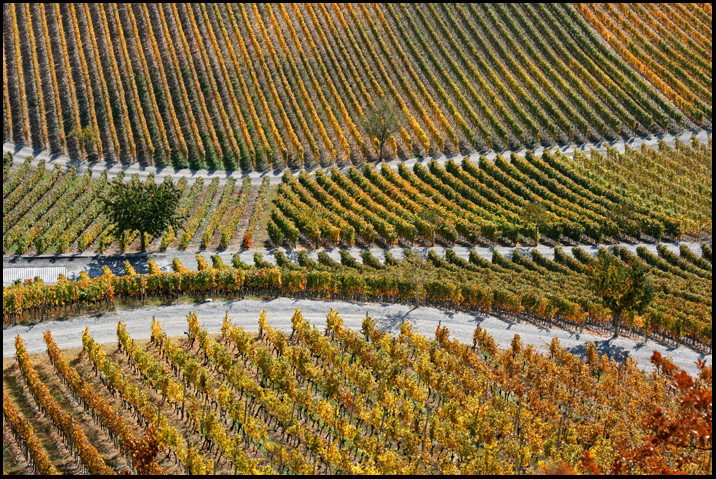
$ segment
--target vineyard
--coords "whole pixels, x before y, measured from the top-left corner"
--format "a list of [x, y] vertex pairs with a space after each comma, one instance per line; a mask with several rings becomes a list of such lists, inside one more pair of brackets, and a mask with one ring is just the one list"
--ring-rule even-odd
[[3, 7], [3, 342], [3, 475], [344, 474], [712, 474], [712, 4], [401, 4], [5, 3]]
[[333, 5], [125, 4], [6, 4], [3, 8], [3, 140], [91, 161], [99, 159], [162, 166], [239, 170], [360, 164], [379, 158], [378, 140], [367, 133], [361, 121], [379, 97], [388, 100], [401, 115], [402, 124], [388, 142], [389, 157], [433, 156], [609, 140], [711, 125], [711, 6], [657, 6], [629, 7], [553, 5]]
[[[102, 199], [113, 183], [127, 180], [122, 172], [109, 182], [105, 170], [98, 179], [92, 179], [90, 170], [80, 177], [72, 165], [64, 171], [58, 164], [50, 173], [42, 161], [34, 169], [29, 158], [16, 169], [3, 169], [3, 253], [50, 253], [83, 252], [93, 248], [99, 253], [134, 251], [139, 250], [138, 232], [126, 233], [116, 238], [109, 233], [110, 224], [107, 215], [102, 210]], [[183, 227], [177, 231], [170, 228], [160, 237], [154, 238], [147, 234], [147, 244], [159, 250], [209, 247], [223, 249], [230, 247], [238, 248], [250, 241], [256, 230], [256, 225], [267, 199], [269, 185], [267, 177], [249, 202], [253, 189], [248, 176], [239, 185], [232, 176], [220, 187], [217, 177], [206, 186], [203, 178], [199, 177], [189, 186], [187, 179], [183, 176], [176, 183], [182, 192], [178, 213], [188, 215]], [[249, 225], [242, 234], [238, 225], [243, 217], [249, 217]], [[138, 182], [138, 176], [133, 176], [129, 181]], [[146, 182], [155, 181], [151, 173]]]
[[576, 6], [582, 15], [623, 58], [651, 82], [671, 101], [690, 117], [702, 122], [710, 121], [712, 116], [711, 74], [712, 50], [710, 5], [708, 12], [693, 4], [674, 5], [660, 4], [643, 5], [639, 4], [626, 5], [593, 4]]
[[[323, 299], [343, 299], [429, 305], [452, 309], [492, 313], [511, 318], [523, 318], [536, 323], [574, 329], [588, 327], [604, 333], [611, 329], [611, 311], [604, 307], [588, 286], [589, 271], [594, 258], [580, 248], [573, 248], [570, 256], [557, 247], [553, 261], [533, 249], [528, 256], [517, 251], [508, 259], [495, 250], [491, 262], [471, 251], [467, 260], [448, 248], [443, 258], [432, 250], [424, 260], [407, 248], [401, 261], [386, 251], [382, 263], [368, 251], [363, 252], [360, 261], [342, 250], [340, 263], [320, 251], [317, 261], [309, 258], [305, 251], [299, 252], [297, 265], [279, 251], [275, 253], [276, 264], [269, 263], [257, 252], [254, 256], [254, 266], [243, 263], [237, 253], [229, 266], [218, 255], [211, 256], [211, 264], [197, 254], [197, 271], [189, 270], [175, 257], [171, 272], [162, 271], [150, 258], [148, 274], [138, 274], [129, 263], [125, 263], [125, 275], [115, 275], [105, 265], [102, 276], [91, 278], [83, 270], [78, 281], [69, 281], [62, 277], [54, 286], [31, 280], [3, 289], [4, 323], [31, 322], [76, 315], [81, 312], [109, 310], [124, 302], [135, 304], [154, 298], [171, 303], [183, 295], [198, 298], [260, 296], [315, 297]], [[656, 298], [642, 315], [631, 314], [625, 318], [633, 333], [673, 344], [680, 343], [709, 351], [712, 337], [712, 299], [711, 246], [703, 244], [701, 255], [682, 245], [679, 255], [658, 244], [656, 256], [643, 246], [634, 254], [624, 247], [600, 248], [597, 255], [613, 255], [623, 262], [637, 262], [650, 268], [649, 276], [656, 288]]]
[[[460, 164], [450, 159], [441, 167], [434, 159], [426, 165], [417, 162], [412, 170], [400, 163], [397, 172], [385, 165], [379, 170], [366, 164], [361, 171], [352, 166], [345, 174], [334, 167], [329, 174], [320, 170], [313, 175], [301, 172], [298, 176], [285, 171], [268, 229], [273, 245], [295, 247], [301, 238], [309, 246], [334, 245], [345, 246], [378, 244], [385, 246], [400, 243], [405, 245], [441, 243], [490, 244], [495, 241], [518, 242], [614, 242], [626, 237], [654, 240], [711, 234], [712, 148], [695, 141], [692, 146], [677, 143], [675, 149], [662, 144], [659, 149], [628, 150], [623, 154], [608, 149], [607, 155], [575, 153], [574, 158], [545, 152], [540, 159], [528, 151], [524, 158], [512, 154], [509, 161], [499, 154], [494, 162], [481, 157], [477, 165], [465, 157]], [[671, 181], [665, 185], [665, 174]]]
[[[272, 328], [264, 310], [259, 317], [259, 335], [249, 334], [226, 316], [219, 337], [210, 337], [195, 314], [187, 315], [187, 338], [169, 339], [155, 320], [149, 344], [133, 341], [120, 320], [117, 325], [117, 346], [100, 346], [85, 329], [81, 354], [60, 351], [49, 332], [45, 334], [48, 358], [29, 356], [19, 336], [16, 340], [16, 362], [4, 368], [3, 408], [14, 441], [29, 445], [13, 467], [30, 467], [44, 473], [112, 473], [135, 468], [128, 451], [147, 427], [164, 447], [150, 466], [154, 472], [223, 473], [459, 473], [484, 474], [562, 471], [652, 473], [659, 471], [708, 472], [711, 441], [711, 367], [700, 366], [700, 374], [693, 379], [654, 353], [657, 374], [644, 374], [630, 361], [621, 366], [587, 346], [587, 361], [579, 360], [553, 340], [548, 358], [514, 337], [511, 348], [500, 352], [488, 333], [476, 328], [471, 346], [450, 339], [447, 328], [437, 327], [434, 339], [423, 337], [404, 323], [397, 338], [381, 332], [367, 316], [360, 332], [345, 328], [338, 312], [330, 312], [324, 333], [311, 326], [296, 309], [290, 335]], [[667, 426], [673, 433], [672, 440], [664, 440], [657, 431]]]
[[[448, 244], [492, 245], [496, 242], [511, 244], [607, 243], [625, 240], [658, 241], [664, 239], [711, 238], [712, 142], [705, 145], [695, 140], [688, 145], [678, 140], [673, 148], [663, 143], [656, 149], [579, 153], [571, 159], [559, 152], [503, 158], [455, 161], [416, 163], [412, 171], [401, 163], [396, 171], [385, 165], [379, 170], [370, 165], [344, 170], [319, 170], [314, 174], [285, 172], [278, 188], [272, 188], [266, 176], [259, 188], [252, 187], [248, 176], [240, 184], [231, 176], [221, 186], [216, 176], [207, 185], [201, 176], [191, 183], [183, 176], [175, 182], [183, 190], [178, 212], [188, 216], [178, 232], [170, 228], [159, 237], [146, 237], [150, 250], [252, 248], [256, 234], [277, 246], [333, 247]], [[3, 253], [125, 252], [139, 250], [138, 231], [115, 238], [109, 232], [109, 220], [102, 210], [102, 197], [114, 182], [127, 181], [122, 171], [110, 181], [104, 171], [97, 180], [88, 170], [79, 178], [73, 166], [46, 171], [42, 161], [34, 169], [29, 158], [23, 164], [3, 169]], [[150, 173], [147, 182], [155, 181]]]

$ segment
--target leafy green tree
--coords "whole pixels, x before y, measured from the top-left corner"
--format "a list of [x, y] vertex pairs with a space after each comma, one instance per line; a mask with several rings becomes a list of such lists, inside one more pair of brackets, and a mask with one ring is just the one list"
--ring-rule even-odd
[[449, 231], [451, 225], [440, 211], [434, 208], [425, 208], [417, 213], [417, 217], [424, 222], [423, 228], [425, 229], [426, 235], [434, 245], [435, 243], [435, 236], [436, 232], [441, 233], [446, 233], [446, 227]]
[[87, 149], [96, 144], [99, 138], [99, 132], [98, 132], [90, 127], [83, 128], [78, 128], [72, 131], [69, 135], [77, 138], [84, 148]]
[[99, 132], [88, 126], [83, 129], [78, 127], [67, 135], [71, 138], [76, 138], [79, 143], [86, 153], [87, 153], [88, 159], [95, 159], [99, 154], [97, 147], [100, 137]]
[[369, 136], [375, 138], [378, 143], [378, 160], [383, 160], [383, 149], [386, 142], [391, 136], [401, 128], [402, 124], [402, 117], [399, 110], [387, 98], [379, 98], [374, 102], [374, 106], [366, 111], [360, 122], [361, 125]]
[[646, 308], [653, 298], [655, 289], [647, 276], [647, 269], [637, 261], [625, 265], [617, 258], [610, 254], [603, 254], [590, 267], [590, 285], [595, 294], [602, 299], [603, 304], [612, 310], [612, 318], [614, 329], [614, 337], [618, 337], [623, 313], [630, 311], [640, 313]]
[[181, 191], [167, 178], [161, 185], [151, 182], [144, 184], [136, 180], [125, 183], [114, 183], [104, 200], [104, 212], [110, 218], [112, 233], [118, 235], [124, 232], [139, 231], [141, 240], [141, 251], [146, 251], [145, 237], [144, 232], [156, 237], [170, 226], [176, 230], [181, 227], [183, 221], [186, 217], [178, 214], [178, 207]]
[[[396, 263], [394, 270], [396, 273], [396, 278], [401, 278], [410, 279], [415, 285], [415, 293], [416, 307], [420, 306], [420, 291], [422, 285], [435, 276], [435, 269], [432, 264], [413, 252], [408, 248], [403, 249], [403, 257], [402, 261]], [[391, 259], [394, 260], [391, 255]]]
[[545, 226], [549, 220], [549, 214], [543, 204], [538, 201], [532, 201], [524, 206], [520, 215], [527, 225], [527, 226], [524, 230], [525, 236], [529, 237], [538, 243], [540, 239], [539, 231], [544, 229]]

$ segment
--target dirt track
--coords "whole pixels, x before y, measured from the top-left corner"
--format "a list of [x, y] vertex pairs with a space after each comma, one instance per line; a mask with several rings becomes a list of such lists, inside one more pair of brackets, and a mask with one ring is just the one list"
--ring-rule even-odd
[[[152, 172], [155, 176], [155, 181], [160, 184], [166, 176], [171, 176], [175, 181], [182, 177], [192, 178], [203, 177], [210, 180], [218, 176], [220, 184], [224, 184], [228, 177], [242, 178], [245, 173], [236, 171], [232, 172], [221, 170], [216, 171], [183, 169], [178, 171], [170, 167], [143, 167], [136, 163], [132, 164], [99, 161], [91, 165], [93, 178], [97, 178], [103, 169], [107, 169], [108, 177], [112, 178], [122, 171], [126, 173], [126, 182], [135, 172], [142, 181]], [[598, 144], [567, 145], [560, 147], [538, 147], [531, 151], [540, 156], [545, 150], [560, 151], [567, 156], [573, 156], [574, 150], [589, 152], [592, 148], [603, 153], [610, 147], [624, 153], [626, 145], [636, 150], [643, 144], [653, 148], [662, 140], [672, 147], [676, 138], [688, 143], [692, 135], [705, 144], [711, 136], [711, 131], [701, 130], [692, 131], [688, 130], [676, 135], [668, 134], [643, 138], [632, 138], [627, 141], [622, 139]], [[82, 175], [89, 165], [85, 162], [80, 162], [63, 155], [51, 155], [46, 151], [35, 151], [30, 147], [21, 147], [8, 142], [3, 144], [3, 154], [9, 152], [13, 154], [13, 163], [22, 164], [28, 156], [34, 156], [33, 164], [44, 158], [47, 168], [53, 168], [55, 164], [76, 165], [78, 173]], [[260, 184], [264, 176], [269, 176], [271, 184], [275, 185], [281, 182], [283, 171], [252, 172], [246, 173], [255, 185]], [[427, 157], [419, 159], [414, 158], [403, 161], [396, 160], [385, 163], [397, 171], [399, 163], [403, 163], [411, 169], [416, 162], [426, 163], [433, 158]], [[498, 153], [492, 152], [482, 155], [489, 160], [494, 160]], [[480, 154], [474, 153], [468, 156], [474, 162], [478, 161]], [[528, 150], [524, 149], [513, 152], [523, 157]], [[448, 160], [443, 156], [435, 159], [442, 165]], [[511, 151], [502, 151], [501, 155], [508, 157]], [[463, 154], [453, 158], [458, 161], [462, 160]]]
[[325, 317], [332, 307], [339, 313], [348, 328], [359, 329], [366, 314], [374, 317], [382, 329], [397, 334], [403, 321], [409, 321], [415, 330], [429, 337], [433, 337], [438, 322], [449, 328], [451, 337], [472, 345], [472, 334], [478, 324], [494, 336], [499, 348], [507, 348], [515, 334], [519, 334], [524, 344], [531, 344], [545, 352], [553, 336], [558, 337], [562, 346], [575, 354], [583, 355], [587, 342], [594, 341], [598, 350], [621, 362], [629, 355], [645, 370], [651, 370], [649, 359], [654, 349], [673, 358], [675, 364], [694, 374], [697, 370], [695, 364], [696, 358], [703, 358], [711, 365], [711, 355], [704, 355], [685, 348], [669, 348], [650, 342], [641, 342], [625, 338], [615, 339], [546, 328], [524, 323], [512, 323], [487, 315], [475, 315], [426, 307], [414, 308], [405, 305], [372, 303], [332, 302], [280, 298], [272, 300], [250, 300], [152, 307], [94, 316], [85, 316], [70, 320], [48, 322], [33, 326], [16, 326], [3, 330], [3, 358], [12, 357], [15, 351], [14, 340], [16, 335], [22, 336], [29, 353], [42, 353], [45, 349], [42, 332], [49, 329], [60, 348], [81, 347], [81, 336], [85, 326], [90, 326], [90, 334], [101, 343], [116, 343], [116, 321], [120, 320], [126, 323], [129, 334], [136, 339], [148, 339], [150, 335], [150, 323], [153, 316], [163, 323], [168, 336], [182, 336], [187, 329], [186, 314], [196, 310], [200, 322], [212, 333], [219, 333], [224, 315], [228, 312], [233, 322], [251, 331], [258, 331], [258, 317], [261, 310], [266, 309], [273, 327], [291, 332], [290, 319], [296, 308], [300, 308], [305, 318], [322, 330], [325, 325]]
[[[124, 260], [129, 261], [138, 273], [148, 273], [147, 261], [151, 257], [163, 271], [171, 271], [172, 260], [177, 257], [188, 269], [196, 269], [196, 254], [201, 254], [209, 263], [212, 255], [218, 254], [226, 264], [230, 264], [235, 251], [170, 251], [145, 255], [135, 253], [112, 255], [90, 254], [32, 255], [3, 256], [3, 268], [33, 268], [66, 267], [68, 279], [77, 279], [81, 271], [86, 271], [91, 278], [102, 275], [102, 266], [107, 266], [115, 274], [124, 275]], [[536, 249], [544, 256], [550, 259], [554, 259], [554, 247], [542, 245], [535, 247], [510, 247], [506, 246], [486, 247], [469, 247], [455, 246], [451, 247], [459, 257], [467, 259], [472, 249], [481, 257], [490, 260], [494, 249], [509, 259], [515, 249], [529, 257], [531, 249]], [[274, 250], [249, 249], [239, 252], [240, 259], [249, 264], [254, 264], [253, 253], [261, 253], [265, 261], [275, 264]], [[677, 243], [662, 243], [672, 252], [679, 254], [679, 245], [684, 244], [696, 254], [701, 257], [701, 242], [679, 242]], [[388, 249], [370, 248], [371, 253], [381, 262], [385, 252], [389, 252], [397, 259], [403, 258], [403, 248], [392, 248]], [[316, 259], [319, 251], [324, 251], [333, 259], [340, 262], [340, 249], [335, 249], [307, 250], [309, 258]], [[410, 248], [414, 253], [424, 258], [430, 250], [435, 250], [440, 257], [444, 257], [446, 248], [442, 247], [431, 247], [427, 248]], [[647, 243], [639, 244], [623, 243], [619, 244], [634, 253], [639, 246], [645, 246], [650, 252], [657, 254], [656, 243]], [[595, 257], [599, 247], [609, 248], [609, 245], [592, 246], [588, 245], [579, 245], [584, 250]], [[289, 250], [281, 249], [294, 264], [298, 262], [298, 250]], [[346, 249], [358, 262], [362, 263], [360, 247]], [[573, 246], [563, 246], [564, 251], [570, 255]]]

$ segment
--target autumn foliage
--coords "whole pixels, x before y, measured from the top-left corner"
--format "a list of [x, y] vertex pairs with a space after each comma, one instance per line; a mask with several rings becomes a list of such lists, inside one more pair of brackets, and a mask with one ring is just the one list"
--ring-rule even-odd
[[[138, 474], [163, 472], [159, 467], [198, 474], [235, 472], [240, 473], [512, 474], [537, 473], [566, 474], [708, 474], [711, 469], [711, 367], [700, 361], [694, 378], [657, 353], [652, 356], [654, 370], [646, 373], [631, 358], [620, 364], [599, 352], [594, 344], [587, 344], [584, 360], [566, 350], [555, 337], [544, 353], [515, 335], [509, 347], [501, 351], [488, 333], [478, 326], [470, 346], [451, 338], [447, 327], [438, 324], [433, 338], [414, 332], [409, 322], [402, 322], [399, 335], [386, 334], [372, 317], [364, 317], [358, 332], [333, 311], [327, 315], [325, 329], [313, 327], [298, 308], [291, 318], [291, 332], [274, 329], [265, 310], [258, 316], [258, 335], [246, 331], [224, 316], [220, 336], [210, 335], [195, 313], [187, 315], [187, 338], [169, 338], [160, 322], [151, 322], [151, 341], [147, 344], [132, 339], [121, 321], [117, 327], [118, 349], [100, 346], [85, 330], [82, 355], [68, 364], [46, 334], [54, 366], [88, 408], [71, 423], [74, 444], [85, 467], [111, 472], [82, 431], [88, 421], [101, 420], [108, 432], [119, 431], [126, 445], [124, 452]], [[56, 386], [53, 374], [38, 376], [20, 338], [15, 342], [21, 367], [10, 374], [28, 383], [39, 404], [58, 427], [64, 427], [66, 411], [41, 391]], [[12, 410], [4, 392], [4, 409], [13, 421], [13, 429], [40, 462], [43, 441], [33, 440], [33, 429], [15, 427], [25, 420]], [[106, 404], [119, 401], [129, 407], [127, 416], [115, 416]], [[15, 381], [8, 381], [9, 392], [23, 402]], [[144, 438], [120, 432], [130, 423]], [[90, 372], [84, 385], [75, 368]]]
[[138, 475], [148, 475], [146, 474], [157, 475], [166, 474], [166, 471], [161, 468], [157, 463], [157, 457], [164, 447], [163, 441], [159, 436], [154, 426], [150, 425], [145, 432], [145, 435], [141, 440], [133, 437], [129, 439], [128, 445], [135, 470]]
[[[669, 380], [672, 391], [676, 398], [676, 407], [672, 410], [657, 406], [645, 424], [649, 433], [636, 447], [630, 448], [623, 447], [619, 449], [610, 473], [625, 474], [637, 473], [670, 475], [685, 472], [696, 472], [699, 466], [703, 467], [702, 461], [704, 453], [712, 454], [712, 368], [702, 359], [698, 360], [699, 373], [695, 378], [666, 360], [658, 351], [654, 351], [651, 360], [658, 372]], [[668, 460], [665, 456], [667, 450], [676, 454], [676, 461]]]

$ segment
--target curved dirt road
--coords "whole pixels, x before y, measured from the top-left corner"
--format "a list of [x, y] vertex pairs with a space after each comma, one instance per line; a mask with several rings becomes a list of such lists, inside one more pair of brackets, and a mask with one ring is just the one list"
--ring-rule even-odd
[[[134, 253], [110, 255], [94, 254], [21, 255], [3, 257], [3, 269], [65, 267], [67, 279], [77, 279], [81, 271], [86, 271], [91, 278], [102, 275], [102, 266], [107, 266], [116, 275], [124, 275], [124, 261], [128, 261], [140, 274], [148, 273], [148, 259], [152, 257], [162, 271], [171, 271], [172, 259], [177, 258], [189, 269], [196, 269], [196, 254], [201, 254], [209, 263], [211, 255], [219, 255], [225, 263], [230, 265], [235, 252], [246, 263], [254, 265], [253, 253], [260, 253], [265, 261], [275, 264], [274, 253], [276, 249], [251, 249], [239, 251], [182, 251], [150, 252], [146, 255]], [[452, 249], [461, 258], [468, 259], [470, 251], [474, 250], [480, 257], [490, 260], [494, 250], [509, 259], [515, 250], [529, 258], [531, 249], [536, 249], [544, 256], [550, 259], [554, 259], [554, 247], [543, 245], [532, 247], [514, 247], [506, 246], [484, 247], [466, 247], [457, 245], [450, 247], [415, 247], [409, 249], [419, 256], [425, 258], [430, 250], [434, 250], [440, 257], [444, 257], [446, 249]], [[701, 242], [671, 242], [661, 244], [674, 253], [679, 256], [679, 246], [683, 244], [694, 252], [697, 256], [701, 256]], [[389, 252], [397, 259], [403, 259], [405, 249], [396, 247], [387, 249], [373, 248], [368, 249], [379, 261], [383, 261], [385, 252]], [[325, 251], [329, 257], [340, 262], [340, 248], [327, 249], [306, 250], [309, 257], [315, 260], [319, 251]], [[619, 243], [634, 254], [638, 246], [643, 246], [653, 254], [657, 254], [657, 243]], [[609, 248], [611, 245], [578, 245], [592, 256], [596, 256], [599, 247]], [[298, 250], [288, 250], [280, 248], [293, 263], [298, 263]], [[361, 248], [348, 248], [344, 249], [362, 264]], [[561, 246], [568, 255], [574, 246]], [[704, 241], [710, 246], [712, 241]]]
[[[127, 164], [99, 161], [90, 165], [86, 162], [78, 161], [63, 155], [54, 155], [46, 151], [39, 151], [7, 142], [3, 144], [3, 153], [13, 153], [13, 163], [22, 164], [28, 156], [34, 156], [33, 165], [37, 164], [40, 159], [46, 160], [46, 168], [53, 168], [55, 164], [67, 165], [74, 164], [77, 168], [78, 174], [83, 174], [89, 166], [93, 169], [92, 177], [97, 179], [104, 168], [111, 179], [121, 171], [125, 172], [127, 181], [135, 172], [142, 181], [151, 173], [155, 175], [155, 181], [160, 184], [166, 176], [171, 176], [176, 182], [180, 177], [195, 178], [202, 177], [210, 180], [217, 177], [220, 184], [224, 184], [229, 177], [241, 178], [250, 176], [253, 184], [259, 185], [264, 177], [268, 176], [272, 185], [280, 184], [283, 171], [274, 170], [263, 172], [254, 171], [248, 172], [217, 170], [218, 171], [179, 169], [168, 167], [141, 166], [137, 163]], [[560, 151], [567, 156], [572, 157], [575, 149], [588, 153], [592, 148], [604, 154], [609, 147], [624, 153], [626, 145], [635, 150], [643, 144], [653, 148], [662, 140], [670, 146], [674, 145], [676, 138], [687, 143], [693, 136], [705, 144], [713, 133], [709, 130], [687, 130], [675, 135], [667, 134], [642, 138], [619, 139], [615, 141], [596, 144], [588, 143], [580, 145], [572, 144], [559, 147], [555, 146], [545, 148], [540, 146], [532, 150], [536, 155], [541, 155], [545, 150]], [[400, 162], [411, 168], [416, 162], [427, 163], [433, 158], [427, 157], [422, 159], [415, 158], [385, 162], [391, 168], [397, 170]], [[481, 155], [490, 160], [494, 160], [498, 153], [491, 152]], [[468, 155], [473, 162], [477, 162], [481, 156], [478, 152]], [[448, 160], [444, 155], [435, 159], [441, 166]], [[523, 157], [528, 150], [523, 149], [513, 152]], [[466, 155], [458, 155], [453, 158], [459, 162]], [[513, 151], [504, 151], [499, 153], [506, 157]], [[312, 174], [315, 170], [307, 170]], [[375, 167], [380, 168], [381, 162]], [[347, 167], [340, 170], [347, 171]]]
[[187, 329], [186, 314], [196, 310], [200, 323], [212, 333], [219, 333], [224, 315], [228, 313], [233, 322], [251, 331], [258, 331], [258, 317], [261, 310], [266, 308], [271, 326], [288, 332], [292, 331], [290, 319], [296, 308], [300, 308], [305, 318], [322, 330], [325, 325], [325, 318], [331, 307], [339, 312], [347, 327], [358, 330], [366, 314], [374, 317], [381, 328], [393, 334], [399, 333], [402, 321], [409, 321], [415, 330], [428, 337], [433, 337], [438, 321], [449, 329], [451, 337], [472, 345], [472, 334], [478, 324], [493, 336], [501, 349], [508, 348], [514, 335], [519, 334], [523, 343], [533, 345], [546, 352], [552, 337], [557, 336], [562, 346], [582, 357], [587, 342], [594, 341], [599, 353], [605, 353], [616, 360], [623, 361], [628, 356], [636, 360], [642, 369], [651, 370], [649, 359], [654, 349], [673, 358], [675, 364], [693, 374], [697, 371], [695, 362], [699, 357], [711, 364], [711, 355], [700, 354], [686, 348], [670, 348], [651, 342], [641, 342], [625, 338], [613, 339], [588, 333], [581, 334], [557, 329], [550, 329], [526, 323], [512, 323], [487, 315], [477, 315], [425, 307], [415, 308], [405, 305], [378, 303], [331, 302], [280, 298], [272, 300], [250, 300], [150, 307], [94, 316], [85, 316], [70, 320], [47, 322], [32, 326], [15, 326], [3, 330], [3, 358], [11, 357], [15, 354], [14, 337], [20, 335], [30, 353], [41, 353], [46, 350], [42, 332], [49, 329], [59, 346], [64, 349], [81, 347], [81, 336], [85, 326], [90, 326], [90, 333], [100, 343], [116, 343], [116, 324], [118, 319], [127, 323], [127, 330], [134, 339], [148, 339], [151, 333], [150, 324], [153, 316], [163, 323], [168, 336], [182, 336]]

